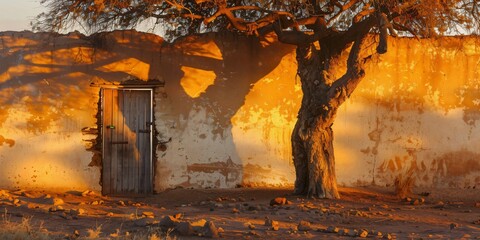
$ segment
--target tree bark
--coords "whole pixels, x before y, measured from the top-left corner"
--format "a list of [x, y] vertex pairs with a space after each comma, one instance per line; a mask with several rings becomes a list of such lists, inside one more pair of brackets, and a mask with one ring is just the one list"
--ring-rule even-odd
[[[371, 28], [375, 25], [378, 20], [374, 15], [354, 24], [345, 32], [338, 32], [327, 28], [324, 19], [317, 18], [313, 27], [314, 33], [309, 34], [298, 31], [285, 32], [279, 24], [274, 24], [273, 28], [280, 42], [297, 45], [296, 53], [298, 72], [301, 82], [303, 96], [297, 122], [291, 136], [293, 161], [295, 166], [296, 176], [294, 194], [317, 198], [340, 198], [336, 181], [332, 126], [338, 109], [353, 92], [365, 75], [364, 70], [364, 64], [371, 56], [364, 58], [360, 56], [361, 46]], [[347, 69], [344, 75], [337, 79], [331, 80], [332, 73], [340, 59], [341, 53], [347, 50], [351, 46], [347, 61]], [[387, 22], [381, 21], [379, 25], [381, 30], [380, 41], [377, 52], [381, 54], [386, 52], [386, 35]], [[315, 42], [321, 47], [316, 49]]]
[[298, 74], [301, 80], [303, 95], [301, 107], [298, 114], [298, 119], [292, 134], [292, 151], [296, 174], [294, 194], [303, 195], [316, 198], [339, 198], [336, 181], [333, 140], [333, 132], [331, 127], [338, 107], [332, 106], [330, 97], [328, 94], [330, 87], [328, 74], [322, 63], [332, 59], [322, 59], [320, 52], [312, 44], [297, 46], [297, 52]]
[[333, 81], [329, 77], [334, 75], [330, 73], [339, 60], [340, 53], [351, 45], [337, 40], [341, 35], [325, 40], [320, 40], [320, 51], [312, 43], [297, 45], [297, 53], [298, 74], [300, 78], [303, 95], [301, 107], [298, 114], [298, 119], [292, 134], [292, 152], [296, 175], [294, 194], [303, 195], [315, 198], [340, 198], [336, 181], [334, 149], [333, 144], [333, 132], [332, 127], [338, 109], [353, 92], [365, 75], [364, 70], [364, 64], [367, 58], [360, 57], [360, 50], [369, 28], [365, 28], [364, 32], [360, 32], [354, 40], [347, 61], [347, 71], [343, 76]]

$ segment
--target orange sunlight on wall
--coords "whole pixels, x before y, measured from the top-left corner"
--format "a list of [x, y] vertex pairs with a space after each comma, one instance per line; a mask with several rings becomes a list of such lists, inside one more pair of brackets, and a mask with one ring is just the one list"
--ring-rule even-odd
[[[148, 74], [150, 69], [150, 65], [135, 58], [129, 58], [125, 59], [122, 59], [118, 61], [105, 65], [102, 66], [96, 69], [107, 72], [123, 72], [136, 77], [143, 80], [147, 80], [148, 78]], [[118, 81], [122, 80], [123, 79], [119, 79]]]
[[190, 97], [195, 98], [199, 97], [208, 87], [214, 83], [216, 76], [214, 72], [185, 66], [182, 66], [181, 69], [184, 73], [184, 77], [179, 81], [184, 90]]

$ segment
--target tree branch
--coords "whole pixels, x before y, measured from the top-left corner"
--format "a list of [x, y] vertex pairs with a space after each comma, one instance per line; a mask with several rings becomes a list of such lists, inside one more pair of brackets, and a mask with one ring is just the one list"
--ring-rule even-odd
[[358, 37], [354, 42], [350, 51], [349, 56], [347, 62], [347, 72], [341, 77], [333, 83], [327, 94], [330, 100], [330, 106], [340, 106], [351, 95], [365, 75], [364, 66], [364, 62], [360, 56], [361, 47], [366, 37], [366, 34]]
[[279, 22], [273, 23], [273, 28], [278, 37], [278, 40], [283, 43], [296, 45], [301, 46], [309, 44], [314, 42], [327, 35], [327, 27], [325, 21], [322, 17], [317, 17], [314, 23], [310, 24], [314, 30], [313, 34], [309, 34], [304, 32], [295, 30], [293, 31], [283, 31], [282, 27]]

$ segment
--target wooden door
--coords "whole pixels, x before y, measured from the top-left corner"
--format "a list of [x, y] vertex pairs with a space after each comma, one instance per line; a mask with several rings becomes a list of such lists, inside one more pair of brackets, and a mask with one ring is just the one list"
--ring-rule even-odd
[[103, 155], [102, 190], [103, 194], [118, 195], [124, 195], [147, 194], [152, 192], [152, 90], [146, 89], [103, 89], [102, 94], [103, 124], [102, 128], [103, 138]]

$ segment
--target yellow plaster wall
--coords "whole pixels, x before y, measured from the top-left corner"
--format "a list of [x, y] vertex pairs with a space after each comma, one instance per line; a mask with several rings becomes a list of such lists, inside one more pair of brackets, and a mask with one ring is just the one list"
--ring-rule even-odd
[[[296, 74], [294, 47], [277, 43], [272, 35], [262, 40], [230, 34], [208, 34], [180, 39], [174, 44], [165, 44], [158, 36], [130, 31], [121, 31], [87, 37], [75, 33], [54, 38], [50, 35], [25, 32], [0, 32], [0, 165], [0, 187], [75, 189], [100, 189], [100, 169], [91, 149], [95, 139], [99, 87], [90, 87], [91, 83], [117, 83], [130, 78], [165, 80], [165, 87], [155, 91], [155, 113], [158, 145], [156, 149], [155, 189], [159, 191], [171, 187], [234, 187], [240, 184], [251, 186], [292, 186], [294, 179], [294, 170], [291, 161], [290, 132], [294, 125], [301, 98], [301, 89]], [[480, 184], [479, 122], [480, 118], [480, 39], [464, 37], [429, 40], [398, 39], [390, 41], [389, 51], [368, 69], [366, 78], [348, 101], [340, 109], [334, 127], [338, 182], [343, 185], [371, 184], [390, 185], [398, 174], [413, 171], [418, 185], [468, 187]]]

